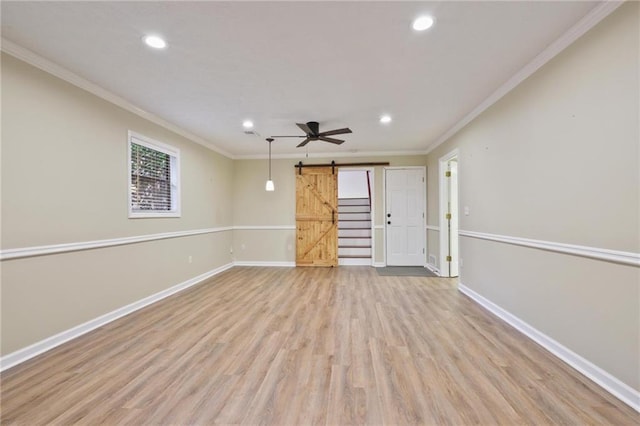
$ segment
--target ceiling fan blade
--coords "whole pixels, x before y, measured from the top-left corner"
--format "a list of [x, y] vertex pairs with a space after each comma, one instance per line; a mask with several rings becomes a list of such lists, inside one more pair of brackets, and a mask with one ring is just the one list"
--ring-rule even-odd
[[352, 133], [351, 129], [347, 128], [343, 128], [341, 129], [337, 129], [319, 133], [318, 137], [319, 136], [326, 136], [343, 134]]
[[331, 138], [323, 136], [319, 136], [318, 139], [323, 141], [339, 145], [343, 143], [344, 141], [345, 140], [334, 139], [336, 138]]
[[307, 136], [296, 136], [288, 135], [284, 136], [280, 135], [281, 136], [270, 136], [273, 138], [304, 138]]
[[296, 124], [299, 128], [305, 132], [305, 135], [308, 135], [313, 133], [306, 123], [296, 123]]
[[304, 147], [307, 143], [311, 141], [311, 139], [310, 138], [306, 138], [305, 140], [300, 143], [300, 144], [296, 146], [299, 147]]

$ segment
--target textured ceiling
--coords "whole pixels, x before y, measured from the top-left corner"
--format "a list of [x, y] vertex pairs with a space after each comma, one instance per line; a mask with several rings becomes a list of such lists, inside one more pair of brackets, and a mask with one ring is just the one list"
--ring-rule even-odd
[[[234, 156], [265, 154], [267, 144], [263, 139], [271, 135], [302, 134], [294, 122], [320, 121], [320, 131], [348, 126], [354, 131], [341, 146], [315, 141], [308, 145], [309, 153], [424, 151], [533, 58], [596, 6], [595, 2], [520, 1], [514, 2], [89, 2], [2, 2], [2, 38], [28, 49], [146, 110], [196, 135]], [[143, 35], [150, 33], [162, 34], [170, 46], [162, 51], [151, 50], [141, 42]], [[422, 14], [431, 14], [437, 22], [430, 30], [419, 33], [411, 30], [411, 20]], [[301, 153], [303, 149], [295, 149], [298, 139], [280, 139], [273, 143], [274, 154]], [[258, 136], [244, 134], [242, 124], [243, 119], [252, 119]], [[384, 126], [377, 121], [383, 112], [392, 115], [393, 123]]]

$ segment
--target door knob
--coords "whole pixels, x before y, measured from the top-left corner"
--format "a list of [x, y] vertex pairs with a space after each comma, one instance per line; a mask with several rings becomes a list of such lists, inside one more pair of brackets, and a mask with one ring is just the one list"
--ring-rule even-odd
[[391, 217], [391, 214], [389, 213], [388, 212], [387, 217]]
[[391, 221], [388, 221], [387, 224], [390, 225], [391, 223]]

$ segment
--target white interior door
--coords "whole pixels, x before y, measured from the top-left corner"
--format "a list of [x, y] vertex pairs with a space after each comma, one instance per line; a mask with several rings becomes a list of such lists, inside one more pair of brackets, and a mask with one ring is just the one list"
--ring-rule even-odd
[[385, 205], [386, 251], [386, 263], [390, 266], [424, 266], [425, 258], [424, 204], [425, 188], [425, 168], [413, 168], [411, 169], [387, 169], [385, 173], [386, 200]]

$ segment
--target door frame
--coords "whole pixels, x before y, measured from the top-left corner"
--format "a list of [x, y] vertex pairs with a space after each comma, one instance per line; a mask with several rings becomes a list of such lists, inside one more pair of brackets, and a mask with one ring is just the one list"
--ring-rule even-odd
[[380, 266], [387, 266], [387, 230], [385, 221], [386, 219], [387, 204], [386, 193], [386, 178], [387, 170], [410, 169], [422, 169], [424, 180], [422, 184], [423, 191], [423, 220], [422, 226], [423, 232], [421, 233], [424, 252], [423, 261], [423, 267], [427, 267], [426, 231], [427, 201], [426, 183], [427, 175], [426, 166], [395, 166], [391, 167], [384, 167], [383, 170], [382, 189], [383, 205], [383, 213], [382, 211], [383, 222], [382, 226], [383, 230], [383, 265]]
[[[449, 243], [447, 222], [445, 218], [447, 211], [446, 207], [449, 202], [449, 193], [445, 174], [448, 162], [455, 158], [458, 162], [458, 176], [459, 176], [460, 162], [459, 149], [457, 148], [439, 158], [439, 172], [438, 176], [439, 188], [439, 226], [440, 230], [439, 271], [441, 277], [450, 277], [448, 261], [446, 261], [449, 251]], [[459, 178], [458, 179], [458, 202], [460, 193], [459, 188]], [[458, 225], [460, 216], [458, 211]], [[458, 209], [459, 211], [459, 201], [458, 203]]]
[[[375, 266], [375, 200], [376, 202], [375, 193], [375, 167], [360, 167], [356, 166], [352, 167], [343, 167], [337, 167], [338, 173], [338, 195], [339, 191], [340, 183], [339, 174], [340, 170], [349, 171], [366, 171], [370, 172], [371, 180], [370, 179], [371, 191], [371, 207], [370, 211], [371, 221], [371, 266]], [[338, 266], [341, 266], [339, 262], [338, 260]], [[339, 227], [338, 230], [339, 233]]]

